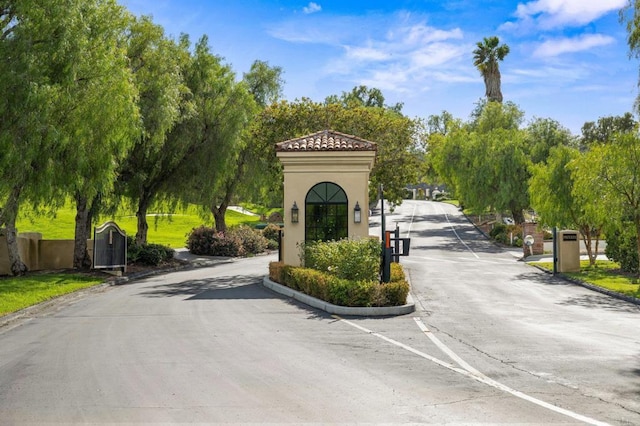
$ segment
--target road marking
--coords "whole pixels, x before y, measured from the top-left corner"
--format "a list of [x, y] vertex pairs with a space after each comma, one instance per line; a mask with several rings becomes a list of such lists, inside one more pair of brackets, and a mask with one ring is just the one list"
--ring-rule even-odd
[[480, 372], [471, 366], [456, 354], [447, 346], [438, 339], [428, 328], [422, 321], [420, 318], [414, 317], [414, 320], [422, 332], [443, 352], [447, 355], [455, 362], [461, 367], [465, 370], [477, 376], [484, 376]]
[[[408, 351], [449, 370], [517, 397], [547, 409], [585, 423], [601, 426], [608, 426], [608, 424], [554, 405], [538, 399], [516, 390], [509, 387], [488, 377], [471, 367], [448, 348], [434, 336], [433, 337], [438, 341], [437, 346], [442, 350], [443, 347], [447, 348], [445, 353], [451, 357], [451, 353], [455, 362], [460, 364], [460, 368], [454, 365], [427, 354], [400, 342], [368, 329], [353, 322], [342, 318], [337, 315], [333, 315], [334, 318], [364, 332]], [[461, 366], [466, 365], [469, 370]], [[428, 336], [433, 335], [429, 331]]]
[[447, 221], [447, 222], [458, 239], [475, 257], [479, 259], [479, 257], [462, 239], [457, 232], [454, 226], [451, 222], [448, 215], [444, 210], [442, 206], [438, 205], [438, 207], [443, 214], [444, 214]]

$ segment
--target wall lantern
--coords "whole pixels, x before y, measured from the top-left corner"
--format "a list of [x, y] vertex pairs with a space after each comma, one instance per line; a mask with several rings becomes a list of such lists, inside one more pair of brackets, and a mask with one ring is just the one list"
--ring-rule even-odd
[[295, 201], [294, 201], [293, 205], [291, 209], [291, 222], [294, 223], [298, 223], [299, 221], [299, 209]]
[[358, 202], [356, 202], [356, 204], [354, 208], [354, 223], [361, 223], [361, 209]]

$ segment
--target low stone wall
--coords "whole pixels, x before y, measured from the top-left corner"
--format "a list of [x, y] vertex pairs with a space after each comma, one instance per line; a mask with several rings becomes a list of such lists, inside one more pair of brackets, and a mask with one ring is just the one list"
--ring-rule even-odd
[[[74, 240], [43, 240], [41, 233], [22, 233], [18, 235], [18, 246], [21, 259], [30, 271], [46, 270], [67, 269], [73, 268], [73, 262]], [[0, 275], [9, 275], [11, 272], [6, 239], [6, 236], [0, 236]], [[88, 240], [87, 245], [91, 259], [93, 255], [93, 240]]]

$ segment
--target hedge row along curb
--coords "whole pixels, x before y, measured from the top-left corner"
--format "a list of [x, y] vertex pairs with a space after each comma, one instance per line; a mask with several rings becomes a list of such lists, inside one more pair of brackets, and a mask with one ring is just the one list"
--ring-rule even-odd
[[349, 307], [334, 305], [325, 301], [318, 299], [270, 280], [268, 276], [263, 277], [263, 286], [282, 295], [286, 296], [310, 306], [324, 311], [330, 314], [350, 316], [396, 316], [408, 314], [415, 311], [415, 304], [410, 293], [407, 296], [407, 301], [406, 305], [385, 307]]

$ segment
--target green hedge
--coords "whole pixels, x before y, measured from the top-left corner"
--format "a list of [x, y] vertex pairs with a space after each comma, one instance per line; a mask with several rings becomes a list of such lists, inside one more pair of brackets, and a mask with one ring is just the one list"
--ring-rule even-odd
[[336, 277], [353, 281], [372, 281], [377, 280], [378, 270], [380, 262], [381, 246], [379, 240], [372, 238], [364, 238], [364, 239], [306, 243], [303, 247], [304, 263], [306, 267], [327, 273]]
[[273, 281], [335, 305], [355, 307], [398, 306], [405, 304], [409, 290], [409, 285], [405, 278], [404, 272], [401, 265], [392, 263], [391, 277], [392, 281], [388, 283], [380, 283], [376, 280], [347, 280], [315, 269], [286, 265], [281, 262], [271, 262], [269, 266], [269, 277]]
[[308, 243], [303, 246], [302, 251], [305, 267], [295, 267], [279, 262], [272, 262], [269, 266], [269, 276], [271, 280], [314, 297], [339, 306], [364, 307], [405, 305], [409, 287], [402, 266], [396, 263], [391, 263], [391, 283], [379, 283], [379, 270], [381, 246], [377, 239], [366, 238], [364, 239]]

